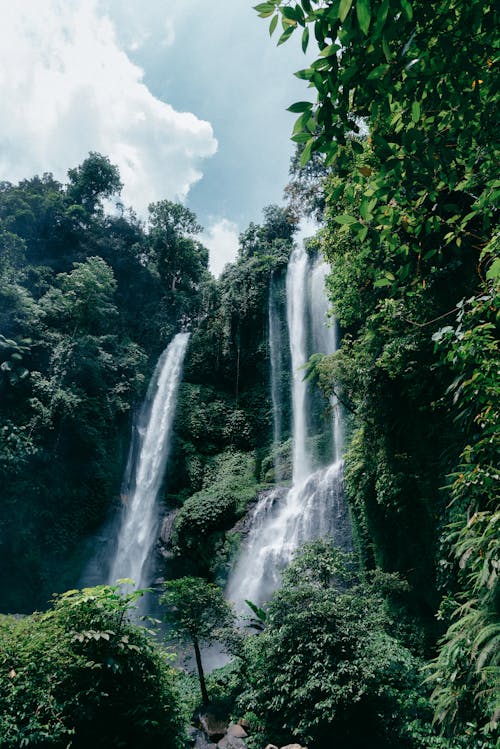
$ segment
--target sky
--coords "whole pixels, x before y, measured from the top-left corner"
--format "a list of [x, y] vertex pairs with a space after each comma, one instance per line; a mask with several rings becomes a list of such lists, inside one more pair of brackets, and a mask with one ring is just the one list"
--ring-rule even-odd
[[211, 269], [217, 274], [236, 253], [238, 234], [252, 221], [261, 222], [263, 206], [281, 202], [293, 146], [289, 139], [295, 117], [285, 110], [295, 100], [308, 98], [303, 83], [292, 74], [307, 64], [297, 38], [279, 47], [268, 36], [268, 21], [258, 18], [251, 0], [16, 0], [0, 0], [0, 180], [16, 181], [49, 171], [64, 183], [68, 169], [81, 163], [92, 150], [106, 155], [118, 165], [124, 185], [122, 200], [144, 218], [149, 203], [166, 198], [182, 202], [195, 212], [205, 229], [201, 239], [210, 250]]

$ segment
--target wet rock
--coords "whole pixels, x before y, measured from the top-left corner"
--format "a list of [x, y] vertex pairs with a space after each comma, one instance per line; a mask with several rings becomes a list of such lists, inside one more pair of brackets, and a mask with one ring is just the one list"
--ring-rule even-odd
[[292, 743], [294, 744], [289, 744], [285, 746], [281, 747], [281, 749], [307, 749], [307, 747], [302, 747], [300, 744], [296, 743]]
[[178, 511], [179, 510], [175, 509], [168, 512], [164, 517], [162, 521], [161, 529], [160, 534], [160, 539], [162, 543], [166, 546], [168, 546], [170, 540], [173, 524]]
[[266, 749], [278, 749], [278, 747], [277, 746], [272, 744], [268, 744], [265, 748]]

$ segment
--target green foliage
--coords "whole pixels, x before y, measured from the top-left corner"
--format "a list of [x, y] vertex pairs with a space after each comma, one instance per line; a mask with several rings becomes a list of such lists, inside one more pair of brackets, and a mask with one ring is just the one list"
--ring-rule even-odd
[[90, 215], [97, 210], [102, 210], [102, 201], [120, 193], [122, 186], [118, 168], [110, 163], [108, 158], [92, 151], [81, 165], [68, 171], [69, 183], [67, 191], [68, 198], [77, 205], [81, 205]]
[[[130, 412], [143, 394], [154, 360], [173, 334], [199, 314], [198, 287], [206, 269], [207, 251], [193, 243], [188, 233], [196, 228], [194, 218], [181, 206], [167, 202], [152, 209], [155, 217], [147, 231], [130, 211], [114, 217], [104, 214], [103, 201], [120, 191], [119, 173], [106, 157], [93, 153], [78, 167], [69, 171], [69, 183], [64, 187], [48, 174], [15, 184], [0, 184], [0, 397], [3, 409], [0, 421], [0, 476], [5, 488], [1, 499], [0, 542], [2, 571], [0, 589], [3, 611], [29, 611], [44, 606], [52, 591], [74, 585], [81, 571], [83, 539], [103, 521], [119, 491], [129, 433]], [[159, 273], [158, 258], [152, 252], [153, 234], [159, 241], [167, 237], [177, 244], [172, 261], [183, 265], [183, 280], [166, 289]], [[194, 252], [192, 265], [186, 263]]]
[[227, 631], [232, 629], [234, 616], [230, 606], [226, 601], [222, 590], [217, 586], [208, 582], [202, 578], [189, 576], [164, 583], [164, 592], [159, 601], [166, 607], [164, 618], [169, 628], [169, 636], [183, 642], [188, 642], [193, 645], [195, 653], [203, 704], [207, 706], [209, 699], [202, 666], [200, 644], [210, 644], [216, 641], [223, 641], [227, 636]]
[[166, 607], [164, 618], [169, 627], [169, 635], [173, 636], [184, 642], [210, 643], [216, 639], [226, 627], [231, 625], [233, 618], [230, 606], [224, 599], [223, 591], [217, 586], [201, 578], [188, 576], [164, 583], [164, 592], [161, 597], [160, 602]]
[[147, 631], [130, 623], [130, 611], [139, 593], [121, 598], [116, 587], [100, 586], [96, 588], [68, 592], [56, 597], [52, 611], [19, 619], [3, 617], [0, 622], [0, 706], [0, 733], [5, 749], [25, 746], [70, 747], [157, 746], [159, 742], [172, 749], [182, 746], [182, 719], [174, 672], [169, 663], [169, 657], [156, 645]]
[[[430, 718], [429, 704], [419, 686], [419, 661], [390, 634], [392, 624], [381, 590], [382, 577], [374, 583], [354, 581], [351, 561], [325, 542], [315, 542], [305, 548], [284, 574], [282, 587], [270, 602], [263, 633], [247, 638], [245, 645], [245, 671], [250, 685], [241, 698], [241, 706], [257, 715], [264, 734], [261, 743], [272, 737], [282, 743], [293, 740], [319, 748], [331, 746], [331, 736], [347, 746], [400, 747], [432, 746], [432, 742], [417, 741], [417, 734], [424, 735]], [[394, 588], [394, 579], [385, 582]]]
[[[320, 187], [326, 197], [326, 226], [322, 234], [322, 249], [332, 267], [330, 287], [335, 313], [346, 332], [340, 353], [316, 367], [327, 392], [334, 380], [341, 399], [353, 414], [355, 429], [346, 461], [346, 482], [365, 563], [408, 572], [414, 587], [414, 602], [432, 636], [431, 617], [437, 606], [435, 560], [441, 543], [441, 584], [455, 603], [442, 609], [448, 628], [434, 666], [436, 718], [457, 742], [476, 741], [475, 727], [494, 730], [498, 717], [492, 694], [498, 676], [492, 658], [497, 635], [498, 605], [495, 558], [495, 496], [498, 492], [498, 351], [494, 330], [498, 323], [496, 218], [498, 133], [493, 115], [498, 81], [496, 50], [497, 11], [493, 3], [449, 1], [435, 4], [402, 0], [304, 0], [296, 4], [279, 0], [256, 7], [262, 17], [270, 18], [272, 32], [282, 22], [281, 44], [298, 30], [307, 48], [306, 28], [313, 30], [320, 50], [314, 63], [297, 74], [316, 94], [315, 100], [290, 106], [299, 116], [292, 136], [301, 150], [300, 165], [303, 169], [313, 155], [323, 154], [327, 175]], [[451, 506], [441, 488], [452, 471]], [[447, 322], [458, 313], [456, 326]]]
[[217, 563], [216, 554], [221, 548], [224, 534], [244, 512], [249, 502], [255, 498], [257, 487], [255, 476], [255, 461], [252, 453], [243, 453], [229, 450], [211, 459], [206, 465], [203, 488], [186, 500], [176, 516], [172, 541], [173, 547], [179, 555], [186, 556], [206, 573]]
[[491, 278], [489, 291], [460, 305], [456, 328], [447, 325], [434, 336], [438, 346], [445, 348], [447, 361], [451, 364], [456, 377], [450, 387], [457, 422], [465, 431], [468, 439], [451, 487], [453, 521], [444, 540], [444, 547], [449, 553], [449, 560], [442, 559], [442, 566], [454, 569], [458, 580], [458, 593], [450, 600], [445, 598], [441, 610], [441, 616], [449, 626], [440, 643], [440, 651], [432, 665], [430, 679], [435, 685], [433, 696], [436, 707], [436, 720], [451, 733], [471, 725], [481, 728], [486, 735], [497, 730], [500, 711], [499, 698], [500, 671], [499, 652], [500, 624], [500, 588], [498, 578], [500, 547], [498, 528], [499, 517], [497, 501], [500, 480], [496, 464], [500, 442], [498, 405], [499, 401], [498, 354], [495, 325], [499, 308], [498, 280]]

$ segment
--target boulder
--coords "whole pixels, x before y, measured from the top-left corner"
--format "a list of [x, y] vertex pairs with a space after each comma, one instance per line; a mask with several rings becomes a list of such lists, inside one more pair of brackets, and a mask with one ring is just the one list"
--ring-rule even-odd
[[227, 734], [217, 744], [217, 749], [247, 749], [247, 745], [243, 739], [238, 737]]
[[227, 723], [224, 721], [217, 718], [209, 712], [199, 717], [201, 728], [211, 742], [216, 743], [225, 736], [227, 729]]
[[227, 735], [242, 739], [247, 738], [248, 734], [245, 730], [241, 723], [236, 724], [230, 724], [227, 730]]
[[292, 743], [294, 744], [289, 744], [285, 746], [281, 747], [281, 749], [307, 749], [307, 747], [302, 747], [300, 744], [296, 743]]
[[278, 749], [278, 747], [277, 746], [272, 744], [268, 744], [265, 748], [266, 749]]

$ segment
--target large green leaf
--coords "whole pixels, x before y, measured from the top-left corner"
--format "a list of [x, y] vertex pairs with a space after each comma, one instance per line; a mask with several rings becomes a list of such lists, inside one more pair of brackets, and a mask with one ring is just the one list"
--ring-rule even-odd
[[352, 5], [353, 0], [341, 0], [339, 7], [338, 16], [341, 22], [344, 21]]
[[353, 216], [348, 214], [344, 214], [337, 216], [334, 218], [335, 222], [341, 225], [351, 225], [357, 223], [357, 219]]
[[364, 34], [367, 35], [370, 27], [371, 15], [370, 0], [357, 0], [356, 5], [356, 12], [359, 25]]

